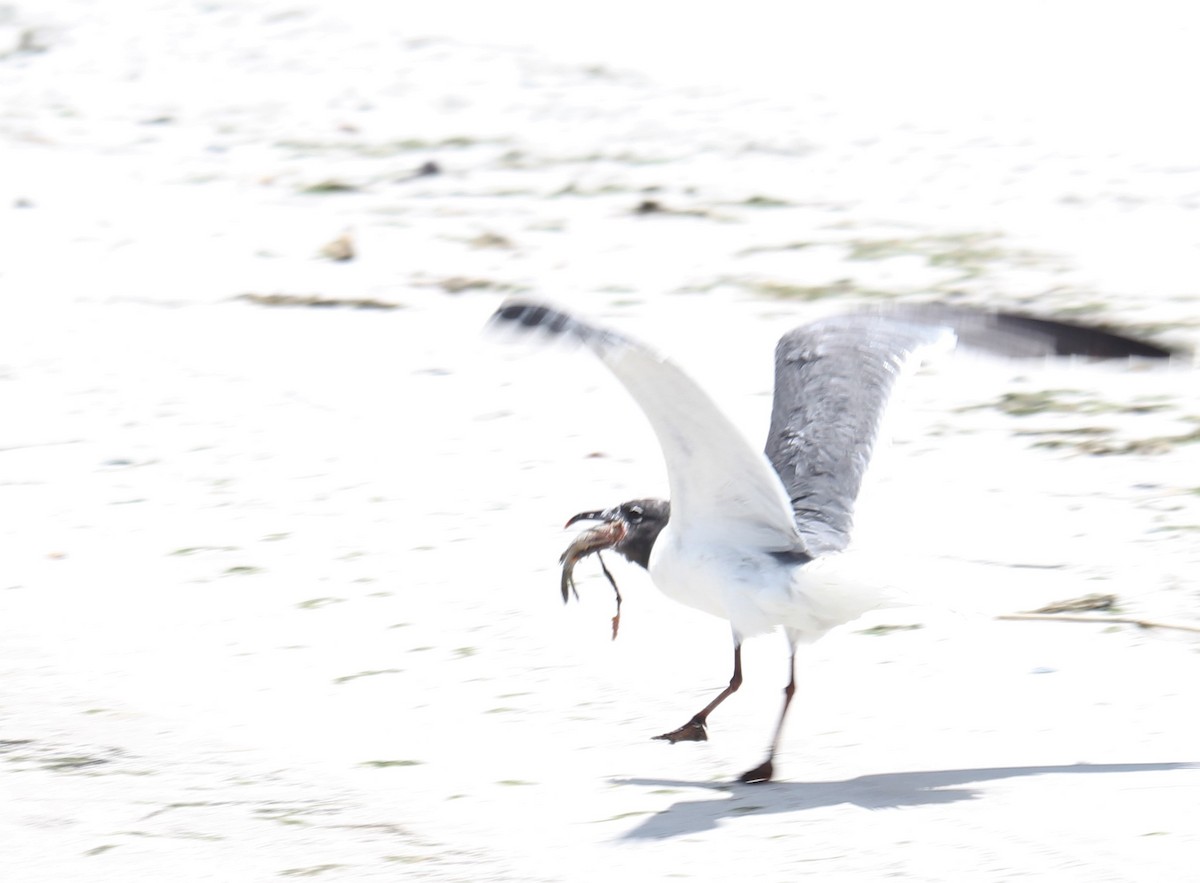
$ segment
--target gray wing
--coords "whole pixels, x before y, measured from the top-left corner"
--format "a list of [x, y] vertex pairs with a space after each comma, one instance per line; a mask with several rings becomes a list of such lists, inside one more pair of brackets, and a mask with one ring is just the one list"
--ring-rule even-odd
[[638, 340], [592, 324], [557, 309], [525, 301], [509, 301], [491, 317], [494, 324], [571, 336], [584, 342], [618, 378], [646, 415], [662, 449], [670, 488], [672, 529], [694, 536], [781, 552], [804, 551], [786, 492], [770, 462], [742, 434], [685, 372]]
[[775, 389], [766, 453], [786, 489], [807, 553], [814, 556], [843, 549], [848, 544], [854, 505], [871, 455], [882, 416], [898, 374], [916, 351], [940, 343], [950, 346], [954, 337], [944, 328], [915, 325], [870, 315], [834, 316], [796, 329], [783, 336], [776, 349]]
[[1168, 358], [1176, 354], [1161, 346], [1089, 326], [1004, 312], [932, 303], [888, 306], [875, 312], [836, 316], [795, 329], [780, 340], [776, 353], [776, 385], [766, 453], [787, 490], [805, 546], [811, 555], [840, 550], [848, 544], [853, 510], [889, 396], [904, 365], [924, 347], [942, 342], [1011, 357], [1077, 355], [1098, 358]]

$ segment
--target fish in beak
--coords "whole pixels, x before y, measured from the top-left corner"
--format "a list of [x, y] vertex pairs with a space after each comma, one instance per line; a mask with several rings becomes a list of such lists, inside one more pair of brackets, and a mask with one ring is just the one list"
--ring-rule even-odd
[[612, 639], [616, 639], [619, 627], [622, 597], [615, 581], [599, 553], [604, 550], [613, 548], [625, 538], [627, 531], [626, 523], [615, 510], [597, 510], [578, 513], [565, 522], [564, 529], [581, 521], [600, 521], [600, 524], [582, 531], [559, 558], [563, 568], [561, 578], [561, 590], [564, 603], [569, 600], [569, 593], [574, 592], [577, 601], [579, 597], [572, 574], [576, 563], [589, 555], [596, 554], [604, 574], [612, 586], [616, 596], [617, 610], [612, 620]]

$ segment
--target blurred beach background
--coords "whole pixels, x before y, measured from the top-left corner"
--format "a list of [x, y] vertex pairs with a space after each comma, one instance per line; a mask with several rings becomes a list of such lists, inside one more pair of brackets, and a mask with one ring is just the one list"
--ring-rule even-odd
[[[562, 609], [556, 564], [569, 514], [667, 490], [653, 437], [624, 393], [585, 352], [506, 345], [481, 330], [505, 296], [551, 300], [646, 339], [692, 372], [758, 444], [769, 415], [773, 341], [794, 324], [864, 302], [942, 300], [1093, 321], [1191, 352], [1200, 345], [1199, 11], [1185, 3], [447, 3], [20, 0], [0, 3], [0, 705], [0, 875], [7, 880], [314, 880], [879, 879], [1189, 880], [1200, 843], [1196, 643], [1184, 633], [1102, 625], [1000, 622], [962, 612], [844, 629], [807, 651], [776, 783], [755, 790], [726, 784], [759, 756], [784, 678], [782, 638], [747, 645], [748, 685], [714, 717], [711, 743], [667, 748], [648, 737], [678, 723], [728, 678], [728, 626], [665, 601], [634, 567], [614, 568], [626, 597], [620, 640], [610, 641], [611, 593], [591, 561], [578, 567], [582, 605]], [[1011, 364], [957, 358], [914, 383], [860, 527], [886, 567], [1004, 610], [1092, 593], [1116, 594], [1121, 613], [1166, 621], [1200, 621], [1200, 384], [1190, 355], [1169, 365]]]

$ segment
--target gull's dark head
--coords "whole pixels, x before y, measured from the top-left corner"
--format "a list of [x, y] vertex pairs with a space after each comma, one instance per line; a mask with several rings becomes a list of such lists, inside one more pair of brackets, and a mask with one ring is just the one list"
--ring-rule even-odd
[[669, 520], [670, 506], [668, 501], [648, 498], [628, 501], [608, 509], [581, 512], [568, 519], [566, 527], [581, 521], [597, 521], [620, 524], [624, 529], [624, 536], [609, 548], [624, 556], [628, 560], [648, 569], [650, 554], [654, 543]]

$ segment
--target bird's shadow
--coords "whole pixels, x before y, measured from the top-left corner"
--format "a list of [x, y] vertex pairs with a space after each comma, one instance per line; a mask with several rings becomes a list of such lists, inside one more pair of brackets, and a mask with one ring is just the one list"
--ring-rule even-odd
[[719, 783], [700, 783], [666, 779], [628, 778], [613, 780], [618, 784], [639, 785], [658, 788], [698, 787], [721, 792], [722, 796], [711, 799], [681, 801], [647, 819], [624, 835], [623, 839], [664, 839], [714, 829], [722, 819], [744, 815], [802, 811], [848, 803], [867, 809], [879, 809], [949, 803], [977, 799], [980, 795], [980, 790], [956, 786], [1010, 778], [1051, 774], [1079, 774], [1153, 772], [1200, 768], [1200, 764], [1177, 762], [1170, 763], [1085, 764], [1008, 767], [881, 773], [839, 781], [813, 782], [779, 782], [749, 786]]

